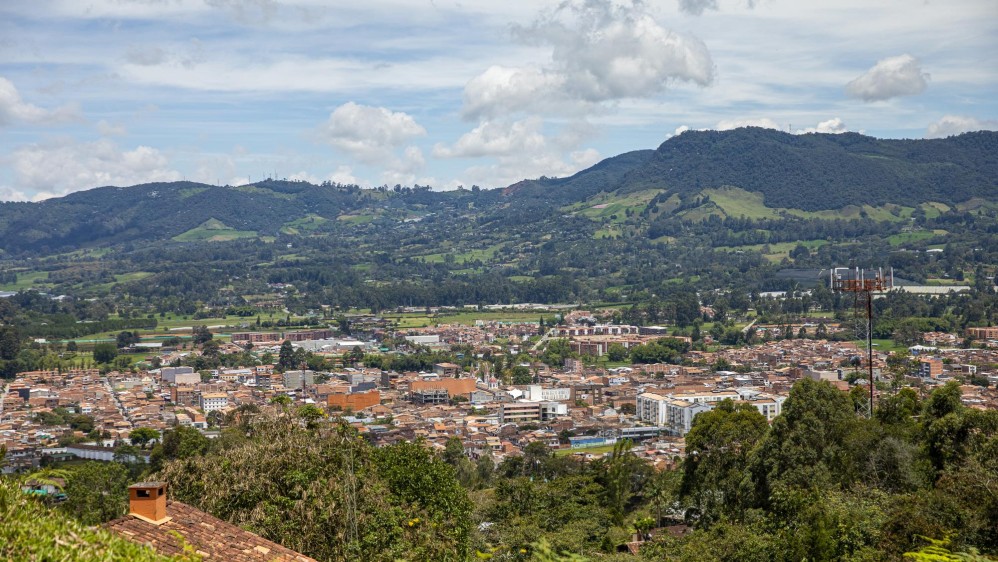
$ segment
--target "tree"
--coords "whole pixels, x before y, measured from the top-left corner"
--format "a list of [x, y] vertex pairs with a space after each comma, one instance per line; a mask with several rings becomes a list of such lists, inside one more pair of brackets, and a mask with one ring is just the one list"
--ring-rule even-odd
[[219, 410], [213, 410], [206, 415], [206, 421], [209, 427], [217, 428], [221, 426], [225, 421], [225, 415]]
[[179, 426], [164, 432], [161, 443], [157, 444], [152, 451], [150, 458], [150, 462], [154, 471], [159, 469], [165, 461], [175, 459], [187, 459], [202, 456], [210, 449], [210, 441], [199, 431], [193, 427]]
[[139, 427], [131, 431], [129, 435], [129, 439], [133, 445], [140, 447], [141, 449], [145, 449], [149, 443], [160, 438], [160, 432], [152, 428], [146, 427]]
[[216, 340], [211, 339], [207, 341], [202, 344], [202, 352], [203, 356], [213, 358], [218, 358], [220, 351], [220, 343]]
[[95, 345], [93, 353], [94, 361], [101, 363], [110, 363], [118, 356], [118, 348], [112, 343], [99, 343]]
[[199, 326], [195, 326], [192, 331], [192, 342], [195, 346], [202, 345], [213, 339], [213, 335], [206, 325], [201, 325]]
[[4, 326], [0, 328], [0, 360], [13, 360], [17, 358], [21, 345], [21, 338], [16, 326]]
[[141, 338], [137, 332], [125, 331], [117, 333], [116, 342], [117, 348], [121, 349], [123, 348], [130, 347], [140, 342]]
[[375, 450], [347, 424], [334, 425], [321, 435], [303, 428], [295, 416], [270, 416], [257, 418], [238, 433], [251, 436], [205, 456], [168, 462], [156, 477], [170, 482], [173, 497], [319, 560], [369, 560], [377, 562], [400, 560], [467, 560], [470, 554], [471, 505], [466, 491], [458, 484], [452, 468], [432, 454], [423, 442], [403, 443]]
[[825, 381], [815, 381], [806, 378], [796, 381], [783, 405], [782, 414], [774, 419], [767, 435], [756, 448], [750, 461], [758, 501], [767, 502], [774, 487], [791, 487], [809, 489], [821, 489], [837, 482], [851, 482], [858, 479], [856, 453], [868, 453], [857, 448], [846, 447], [846, 443], [862, 430], [849, 396]]
[[294, 359], [294, 349], [290, 340], [285, 340], [280, 347], [278, 363], [278, 368], [285, 370], [290, 370], [295, 368]]
[[714, 521], [725, 515], [739, 515], [753, 503], [752, 493], [747, 476], [748, 459], [756, 445], [765, 435], [768, 429], [768, 421], [752, 404], [736, 404], [729, 400], [723, 400], [711, 411], [700, 413], [695, 417], [690, 431], [686, 436], [687, 456], [683, 464], [683, 476], [680, 491], [682, 496], [692, 499], [703, 518]]
[[530, 384], [533, 380], [529, 368], [521, 365], [517, 365], [511, 369], [511, 377], [513, 385], [525, 385]]
[[622, 344], [616, 343], [612, 343], [607, 350], [607, 356], [610, 361], [617, 362], [626, 361], [628, 355], [628, 351]]
[[129, 483], [127, 469], [121, 464], [114, 462], [87, 462], [75, 468], [67, 480], [65, 490], [67, 499], [60, 507], [86, 525], [99, 525], [125, 514], [128, 500], [127, 487]]
[[462, 459], [466, 458], [462, 441], [459, 437], [451, 437], [447, 440], [444, 452], [442, 454], [442, 459], [448, 464], [456, 467]]

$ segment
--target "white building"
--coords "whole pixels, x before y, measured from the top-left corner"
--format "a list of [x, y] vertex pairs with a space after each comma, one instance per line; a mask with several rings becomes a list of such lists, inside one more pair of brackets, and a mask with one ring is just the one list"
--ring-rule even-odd
[[215, 393], [201, 393], [200, 403], [202, 411], [207, 414], [209, 412], [224, 409], [228, 407], [228, 397], [227, 393], [221, 392]]
[[671, 432], [677, 435], [684, 435], [689, 432], [696, 415], [703, 412], [712, 410], [723, 399], [753, 405], [769, 422], [780, 414], [786, 397], [782, 396], [765, 394], [748, 389], [739, 391], [718, 391], [661, 395], [649, 392], [638, 395], [636, 402], [636, 415], [641, 421], [659, 426], [668, 427]]

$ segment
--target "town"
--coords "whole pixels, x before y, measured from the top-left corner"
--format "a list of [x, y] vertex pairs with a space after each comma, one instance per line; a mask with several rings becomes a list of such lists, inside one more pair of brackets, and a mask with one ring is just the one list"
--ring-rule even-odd
[[[998, 409], [998, 328], [967, 328], [964, 334], [929, 332], [905, 352], [874, 350], [872, 370], [861, 343], [825, 339], [841, 330], [839, 322], [804, 322], [791, 326], [753, 325], [754, 344], [717, 347], [707, 333], [700, 351], [693, 348], [690, 336], [673, 335], [670, 328], [609, 323], [614, 310], [561, 310], [557, 322], [479, 320], [469, 324], [444, 323], [418, 328], [394, 328], [382, 318], [358, 315], [349, 336], [335, 329], [231, 332], [226, 341], [198, 346], [175, 337], [170, 343], [138, 344], [149, 356], [131, 369], [104, 372], [93, 368], [23, 372], [4, 385], [0, 400], [0, 446], [5, 447], [4, 472], [29, 471], [72, 459], [149, 461], [149, 445], [177, 425], [194, 428], [211, 438], [245, 414], [284, 408], [305, 408], [318, 417], [344, 420], [377, 447], [417, 439], [442, 452], [454, 437], [472, 461], [490, 455], [496, 464], [538, 441], [553, 449], [592, 460], [611, 450], [617, 441], [629, 439], [635, 454], [661, 468], [674, 468], [685, 455], [685, 439], [697, 414], [708, 411], [724, 400], [751, 405], [769, 421], [779, 416], [792, 384], [803, 378], [829, 382], [851, 398], [860, 414], [868, 407], [868, 372], [875, 374], [874, 400], [907, 385], [924, 394], [949, 381], [958, 381], [963, 405], [979, 409]], [[209, 351], [213, 353], [243, 353], [256, 361], [235, 367], [198, 370], [180, 364]], [[383, 357], [437, 358], [423, 368], [395, 368]], [[311, 369], [304, 360], [306, 354], [314, 365], [319, 357], [331, 369]], [[650, 351], [668, 351], [666, 362]], [[976, 345], [964, 347], [965, 338]]]

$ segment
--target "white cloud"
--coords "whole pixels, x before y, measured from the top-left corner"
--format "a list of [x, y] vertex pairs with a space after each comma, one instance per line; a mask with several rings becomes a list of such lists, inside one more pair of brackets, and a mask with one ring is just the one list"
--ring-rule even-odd
[[578, 111], [589, 105], [629, 98], [649, 97], [662, 93], [671, 82], [684, 81], [706, 86], [714, 79], [714, 66], [706, 46], [698, 38], [663, 28], [637, 0], [618, 2], [610, 0], [568, 0], [527, 27], [514, 26], [514, 36], [527, 44], [551, 48], [550, 61], [539, 67], [511, 67], [493, 66], [469, 82], [465, 89], [463, 115], [467, 118], [493, 117], [515, 111]]
[[475, 165], [466, 169], [461, 177], [450, 183], [469, 185], [476, 184], [491, 187], [505, 186], [527, 178], [543, 176], [556, 177], [566, 176], [597, 163], [600, 158], [599, 152], [592, 148], [579, 149], [578, 146], [591, 131], [591, 127], [585, 123], [569, 123], [552, 135], [544, 134], [544, 122], [538, 117], [530, 117], [516, 121], [494, 120], [485, 121], [450, 146], [438, 144], [434, 148], [433, 155], [439, 158], [475, 158], [486, 157], [495, 159], [492, 163]]
[[110, 140], [104, 139], [91, 142], [79, 142], [69, 139], [60, 139], [41, 144], [26, 145], [15, 150], [9, 159], [12, 163], [19, 190], [23, 193], [33, 193], [32, 200], [39, 200], [65, 195], [72, 192], [107, 185], [127, 186], [142, 183], [160, 181], [175, 181], [181, 179], [181, 174], [169, 168], [167, 158], [156, 149], [146, 146], [139, 146], [130, 150], [123, 150]]
[[868, 102], [886, 100], [896, 97], [920, 94], [927, 86], [929, 75], [923, 72], [919, 60], [907, 53], [899, 56], [886, 58], [879, 61], [867, 72], [848, 83], [845, 88], [847, 94]]
[[360, 185], [361, 181], [354, 175], [351, 167], [344, 165], [340, 165], [327, 177], [330, 181], [343, 184], [351, 184]]
[[416, 122], [414, 118], [403, 112], [393, 112], [383, 107], [374, 107], [348, 102], [335, 109], [330, 115], [328, 120], [319, 128], [319, 136], [322, 141], [351, 155], [361, 161], [370, 164], [378, 164], [391, 155], [393, 150], [410, 140], [426, 134], [426, 130]]
[[946, 115], [936, 122], [929, 125], [925, 134], [925, 138], [942, 138], [974, 131], [987, 130], [991, 131], [998, 130], [998, 120], [981, 120], [971, 117], [952, 115]]
[[799, 133], [824, 133], [837, 134], [849, 131], [844, 122], [841, 118], [836, 117], [818, 123], [817, 127], [810, 127], [796, 132]]
[[706, 10], [718, 10], [718, 4], [717, 0], [679, 0], [679, 8], [681, 12], [699, 16]]
[[97, 130], [100, 135], [105, 137], [114, 136], [122, 136], [127, 134], [127, 130], [123, 125], [116, 123], [111, 123], [102, 119], [96, 125]]
[[494, 65], [468, 82], [464, 90], [462, 115], [466, 117], [495, 116], [517, 111], [529, 107], [540, 108], [544, 105], [556, 105], [565, 102], [563, 87], [566, 78], [556, 73], [552, 74], [536, 68], [514, 68]]
[[5, 78], [0, 77], [0, 126], [7, 125], [19, 122], [26, 123], [36, 123], [43, 124], [70, 121], [79, 119], [79, 111], [77, 107], [70, 105], [64, 106], [49, 110], [24, 102], [14, 84]]
[[265, 23], [271, 20], [274, 16], [277, 10], [277, 3], [273, 0], [204, 0], [206, 5], [215, 8], [223, 10], [229, 14], [235, 21], [245, 24]]
[[167, 61], [168, 57], [168, 53], [160, 47], [156, 46], [131, 46], [126, 52], [124, 58], [127, 63], [142, 66], [154, 66], [159, 65]]
[[440, 158], [502, 156], [520, 152], [535, 152], [546, 149], [546, 140], [542, 132], [542, 120], [537, 117], [533, 117], [511, 123], [496, 121], [484, 121], [478, 127], [463, 135], [451, 148], [439, 143], [433, 148], [433, 156]]
[[758, 127], [772, 129], [780, 129], [780, 127], [774, 120], [767, 118], [747, 118], [741, 119], [722, 120], [715, 125], [712, 129], [719, 131], [725, 131], [745, 127]]

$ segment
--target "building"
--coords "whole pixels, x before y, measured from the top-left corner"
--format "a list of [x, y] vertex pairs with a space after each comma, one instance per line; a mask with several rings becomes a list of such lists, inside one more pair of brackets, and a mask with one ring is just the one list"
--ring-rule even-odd
[[187, 556], [190, 548], [205, 560], [222, 560], [229, 562], [315, 562], [315, 560], [178, 501], [169, 501], [166, 496], [167, 486], [165, 482], [143, 482], [129, 486], [129, 514], [105, 524], [109, 531], [138, 544], [148, 545], [163, 556]]
[[186, 384], [196, 384], [201, 382], [200, 375], [194, 371], [193, 367], [163, 367], [160, 372], [161, 377], [163, 384], [173, 384], [177, 385]]
[[511, 402], [501, 404], [498, 420], [500, 424], [510, 423], [519, 424], [535, 422], [541, 421], [541, 402]]
[[244, 345], [248, 343], [258, 344], [263, 343], [275, 343], [280, 341], [280, 334], [275, 332], [238, 332], [231, 334], [231, 341], [237, 344]]
[[228, 407], [228, 395], [224, 392], [215, 392], [211, 393], [201, 393], [200, 406], [203, 412], [206, 413], [213, 411], [222, 410]]
[[979, 340], [989, 340], [998, 339], [998, 327], [967, 327], [965, 333], [966, 337]]
[[651, 423], [657, 426], [665, 425], [666, 415], [664, 404], [666, 402], [666, 398], [658, 394], [652, 393], [642, 393], [637, 396], [635, 414], [641, 422]]
[[462, 366], [452, 363], [439, 363], [434, 365], [434, 372], [442, 377], [455, 377], [459, 376], [462, 370]]
[[533, 401], [568, 401], [571, 397], [571, 389], [568, 387], [543, 387], [540, 385], [529, 385], [526, 389], [523, 396], [526, 400]]
[[301, 331], [285, 332], [282, 337], [282, 341], [300, 342], [304, 341], [321, 340], [330, 339], [333, 335], [333, 331], [328, 329], [317, 329], [315, 330], [307, 330]]
[[445, 390], [449, 397], [458, 396], [465, 396], [472, 392], [476, 389], [476, 379], [472, 378], [445, 378], [437, 379], [432, 378], [424, 380], [417, 380], [410, 383], [410, 391], [435, 390]]
[[372, 390], [372, 391], [360, 393], [332, 393], [327, 398], [327, 405], [333, 409], [359, 411], [374, 405], [380, 404], [381, 400], [381, 396], [379, 390]]
[[447, 390], [440, 388], [428, 388], [426, 389], [414, 390], [410, 392], [410, 399], [414, 404], [421, 405], [439, 405], [448, 403], [450, 398]]
[[177, 385], [170, 388], [170, 399], [173, 404], [178, 405], [190, 406], [194, 407], [199, 405], [200, 401], [200, 392], [193, 386], [185, 385], [181, 386]]
[[308, 370], [292, 370], [283, 373], [283, 385], [289, 389], [301, 389], [305, 387], [305, 385], [314, 386], [315, 384], [315, 372]]
[[942, 375], [943, 369], [943, 363], [941, 359], [932, 357], [923, 357], [919, 359], [919, 376], [923, 378], [928, 378], [935, 379]]

